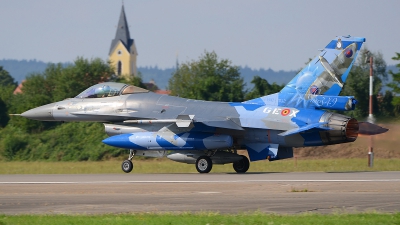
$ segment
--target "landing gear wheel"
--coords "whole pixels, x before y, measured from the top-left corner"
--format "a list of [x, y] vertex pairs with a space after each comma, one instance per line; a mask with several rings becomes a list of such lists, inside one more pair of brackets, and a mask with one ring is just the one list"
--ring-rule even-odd
[[124, 162], [123, 160], [122, 166], [121, 164], [122, 170], [126, 173], [130, 173], [132, 171], [133, 167], [133, 163], [129, 160], [125, 160]]
[[247, 171], [249, 168], [250, 164], [248, 158], [246, 156], [242, 156], [242, 159], [238, 161], [233, 163], [233, 167], [236, 172], [239, 173], [243, 173], [247, 172]]
[[205, 156], [200, 156], [196, 161], [196, 168], [199, 173], [209, 173], [211, 171], [212, 167], [212, 162], [210, 158], [211, 157]]

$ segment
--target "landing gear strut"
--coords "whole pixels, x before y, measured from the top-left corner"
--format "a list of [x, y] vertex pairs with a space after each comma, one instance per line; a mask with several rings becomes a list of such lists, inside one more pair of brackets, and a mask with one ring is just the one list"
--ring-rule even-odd
[[123, 161], [122, 165], [121, 166], [122, 170], [126, 173], [130, 173], [132, 171], [133, 167], [132, 159], [135, 154], [135, 151], [132, 149], [130, 149], [130, 153], [128, 159], [128, 160]]
[[196, 161], [196, 168], [199, 173], [209, 173], [211, 171], [212, 167], [212, 160], [207, 156], [200, 156]]

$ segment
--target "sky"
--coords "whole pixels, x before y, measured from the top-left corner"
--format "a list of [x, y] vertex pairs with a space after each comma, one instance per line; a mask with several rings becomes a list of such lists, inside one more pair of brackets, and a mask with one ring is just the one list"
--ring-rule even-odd
[[297, 70], [303, 67], [309, 58], [313, 57], [333, 39], [339, 35], [365, 36], [368, 49], [374, 52], [381, 52], [388, 65], [397, 64], [391, 59], [400, 49], [400, 0], [335, 0], [331, 1], [315, 0], [292, 1], [288, 0], [128, 0], [121, 1], [114, 0], [0, 0], [0, 59], [30, 60], [34, 59], [46, 62], [72, 62], [78, 57], [107, 59], [111, 42], [114, 37], [122, 5], [124, 5], [131, 36], [135, 41], [138, 52], [137, 67], [154, 66], [161, 68], [170, 68], [175, 66], [177, 58], [181, 63], [199, 59], [207, 51], [214, 51], [222, 59], [229, 59], [233, 65], [250, 67], [254, 69]]

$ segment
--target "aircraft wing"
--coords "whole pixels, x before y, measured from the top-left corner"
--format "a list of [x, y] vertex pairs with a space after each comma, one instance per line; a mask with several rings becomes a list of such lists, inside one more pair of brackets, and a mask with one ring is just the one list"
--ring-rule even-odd
[[127, 117], [131, 117], [131, 115], [127, 113], [123, 112], [124, 113], [105, 112], [93, 111], [77, 111], [75, 112], [69, 112], [69, 114], [79, 116], [95, 116], [100, 116], [117, 117], [122, 117], [120, 118]]
[[155, 120], [157, 119], [151, 120], [125, 120], [124, 123], [142, 124], [161, 123], [175, 123], [179, 127], [187, 127], [191, 126], [192, 123], [201, 123], [207, 126], [211, 127], [228, 129], [237, 130], [244, 130], [242, 127], [230, 119], [220, 118], [222, 119], [215, 119], [217, 118], [212, 119], [198, 118], [194, 119], [194, 115], [180, 115], [175, 119], [161, 119]]
[[212, 120], [208, 120], [196, 119], [196, 122], [199, 122], [204, 124], [204, 125], [212, 127], [229, 129], [236, 130], [244, 130], [242, 127], [230, 119]]

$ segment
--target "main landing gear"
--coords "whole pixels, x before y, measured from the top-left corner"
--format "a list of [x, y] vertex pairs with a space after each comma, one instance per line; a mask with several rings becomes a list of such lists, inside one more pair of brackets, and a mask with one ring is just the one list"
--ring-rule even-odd
[[209, 173], [211, 171], [212, 167], [212, 160], [207, 156], [200, 156], [196, 161], [196, 168], [199, 173]]
[[130, 152], [128, 160], [123, 161], [123, 162], [121, 166], [122, 170], [126, 173], [130, 173], [132, 171], [133, 167], [132, 159], [135, 154], [135, 151], [132, 149], [130, 149]]
[[[213, 164], [213, 163], [210, 157], [208, 156], [199, 156], [201, 157], [197, 158], [195, 165], [198, 172], [201, 173], [208, 173], [212, 170]], [[233, 163], [233, 166], [234, 170], [238, 173], [245, 173], [249, 169], [250, 163], [247, 157], [246, 156], [242, 156], [242, 159]]]
[[249, 170], [250, 163], [247, 157], [243, 156], [242, 155], [242, 159], [239, 161], [233, 163], [233, 167], [236, 172], [239, 173], [243, 173], [247, 172], [248, 168]]
[[[249, 169], [250, 163], [246, 156], [237, 155], [236, 152], [233, 159], [231, 154], [224, 153], [226, 155], [217, 155], [219, 154], [223, 154], [218, 152], [216, 156], [214, 151], [214, 154], [204, 155], [198, 155], [194, 157], [192, 156], [190, 163], [195, 163], [196, 169], [199, 173], [208, 173], [212, 170], [213, 164], [214, 159], [214, 164], [225, 164], [233, 162], [233, 166], [234, 170], [238, 173], [245, 173]], [[133, 165], [132, 160], [133, 156], [137, 153], [136, 150], [130, 149], [130, 153], [128, 159], [123, 162], [121, 166], [122, 170], [126, 173], [130, 173], [133, 169]], [[175, 161], [188, 163], [187, 161], [183, 161], [173, 160]], [[226, 161], [220, 161], [224, 159]], [[212, 161], [211, 157], [213, 157]]]

